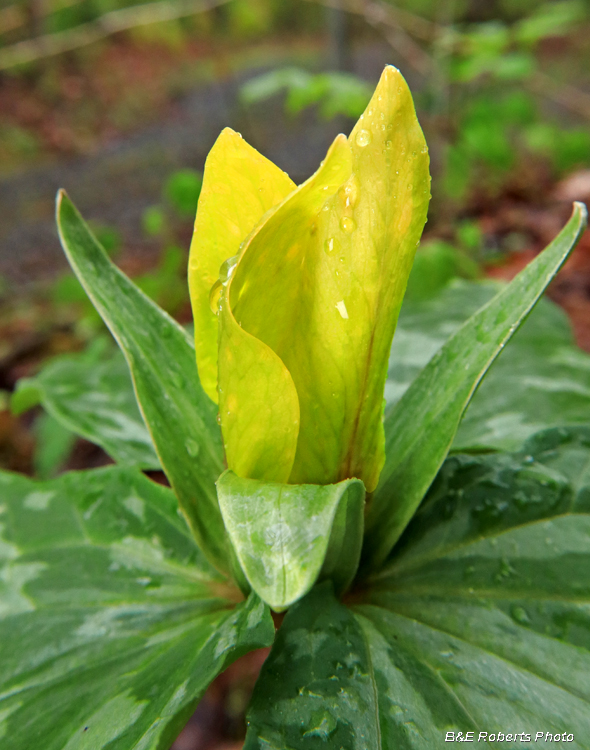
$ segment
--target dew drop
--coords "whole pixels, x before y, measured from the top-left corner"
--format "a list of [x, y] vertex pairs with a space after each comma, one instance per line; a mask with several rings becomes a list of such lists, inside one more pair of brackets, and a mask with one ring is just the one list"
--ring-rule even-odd
[[194, 457], [198, 457], [200, 450], [200, 446], [196, 441], [189, 437], [185, 444], [186, 450], [189, 456]]
[[324, 244], [324, 249], [327, 255], [333, 255], [338, 248], [338, 243], [336, 239], [332, 237], [326, 240]]
[[210, 292], [209, 299], [210, 308], [213, 313], [217, 315], [219, 314], [222, 293], [223, 285], [221, 281], [217, 280], [213, 285]]
[[218, 411], [216, 419], [218, 424], [221, 425], [221, 415]]
[[363, 147], [369, 145], [372, 139], [372, 135], [368, 130], [362, 129], [357, 133], [356, 138], [356, 142], [358, 146]]
[[355, 221], [350, 217], [342, 217], [340, 224], [342, 231], [346, 233], [350, 233], [354, 231], [356, 227]]
[[238, 261], [239, 255], [234, 255], [223, 262], [220, 267], [219, 272], [219, 279], [222, 285], [227, 285], [234, 271]]
[[392, 142], [391, 140], [387, 140], [385, 144], [387, 150], [392, 148]]
[[336, 307], [338, 310], [340, 314], [343, 319], [347, 319], [349, 318], [345, 303], [343, 300], [336, 303]]
[[354, 208], [358, 200], [359, 192], [359, 185], [357, 179], [353, 176], [339, 189], [339, 195], [346, 208]]
[[518, 623], [524, 625], [530, 624], [530, 620], [529, 616], [524, 608], [520, 606], [513, 606], [511, 609], [511, 615], [514, 620]]

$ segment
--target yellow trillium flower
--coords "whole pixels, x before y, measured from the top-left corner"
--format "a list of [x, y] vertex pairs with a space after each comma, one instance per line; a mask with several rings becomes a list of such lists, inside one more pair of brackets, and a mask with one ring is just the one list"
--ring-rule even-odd
[[407, 84], [397, 69], [386, 66], [372, 99], [348, 138], [338, 135], [317, 172], [298, 188], [287, 175], [228, 128], [222, 132], [207, 158], [189, 262], [189, 283], [193, 310], [198, 371], [205, 391], [217, 402], [228, 467], [241, 477], [292, 484], [329, 484], [353, 477], [361, 479], [370, 493], [376, 486], [384, 462], [383, 397], [390, 348], [415, 251], [425, 223], [430, 193], [429, 156]]

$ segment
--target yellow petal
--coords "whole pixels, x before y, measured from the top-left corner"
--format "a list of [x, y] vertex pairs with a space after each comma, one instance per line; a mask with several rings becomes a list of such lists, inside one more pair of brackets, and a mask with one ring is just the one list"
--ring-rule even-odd
[[[250, 241], [235, 272], [230, 295], [234, 316], [245, 330], [269, 347], [290, 373], [299, 399], [300, 425], [296, 452], [289, 483], [328, 484], [352, 477], [361, 478], [370, 492], [375, 488], [384, 460], [382, 401], [390, 346], [414, 254], [425, 222], [429, 196], [428, 154], [407, 85], [397, 69], [387, 67], [368, 107], [347, 142], [338, 141], [337, 171], [323, 187], [327, 201], [309, 200], [303, 187], [294, 193], [267, 219]], [[338, 178], [347, 182], [334, 191]], [[280, 403], [273, 389], [271, 403]], [[333, 163], [327, 158], [323, 170]]]
[[[292, 326], [297, 320], [297, 310], [283, 308], [283, 302], [290, 304], [299, 292], [300, 264], [305, 252], [300, 244], [291, 242], [293, 236], [305, 241], [314, 230], [313, 223], [325, 202], [351, 173], [350, 150], [345, 136], [338, 136], [318, 172], [302, 185], [260, 223], [247, 242], [234, 273], [225, 290], [220, 313], [219, 362], [219, 400], [222, 430], [228, 467], [239, 476], [269, 481], [286, 482], [290, 475], [296, 451], [299, 428], [299, 399], [290, 372], [276, 352], [277, 341], [284, 339], [288, 343]], [[268, 305], [264, 295], [258, 296], [263, 290], [269, 292], [273, 303]], [[250, 302], [246, 312], [241, 300], [244, 295]], [[235, 314], [235, 309], [244, 312], [244, 317]]]
[[286, 174], [244, 141], [238, 133], [226, 127], [222, 132], [208, 155], [190, 251], [189, 268], [189, 287], [195, 327], [195, 343], [199, 377], [206, 393], [217, 403], [217, 376], [218, 318], [211, 309], [209, 300], [211, 288], [218, 279], [221, 263], [239, 252], [240, 245], [265, 213], [284, 199], [296, 186]]

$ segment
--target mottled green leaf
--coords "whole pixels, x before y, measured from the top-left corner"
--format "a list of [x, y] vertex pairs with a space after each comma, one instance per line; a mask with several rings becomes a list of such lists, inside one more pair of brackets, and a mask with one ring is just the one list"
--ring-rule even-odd
[[[516, 450], [532, 434], [546, 427], [570, 424], [590, 423], [590, 356], [575, 346], [572, 331], [566, 313], [544, 297], [539, 302], [523, 325], [490, 368], [463, 416], [452, 447], [453, 451], [489, 449]], [[389, 406], [397, 401], [434, 354], [440, 349], [451, 334], [455, 333], [466, 319], [489, 301], [501, 288], [499, 284], [456, 281], [429, 300], [404, 303], [391, 352], [385, 395]]]
[[220, 432], [216, 420], [216, 407], [200, 387], [192, 343], [184, 330], [150, 300], [121, 272], [112, 263], [64, 192], [58, 194], [57, 220], [62, 244], [72, 267], [93, 303], [121, 347], [129, 365], [138, 402], [156, 449], [158, 456], [199, 544], [207, 556], [221, 569], [229, 569], [227, 539], [217, 501], [214, 483], [224, 467]]
[[411, 518], [451, 447], [461, 418], [479, 383], [495, 359], [523, 321], [571, 252], [586, 226], [587, 213], [584, 205], [576, 202], [572, 218], [554, 241], [487, 305], [469, 319], [431, 360], [397, 403], [386, 412], [385, 421], [387, 460], [366, 517], [366, 565], [375, 568], [383, 562]]
[[138, 408], [128, 367], [121, 353], [117, 352], [98, 360], [87, 353], [66, 355], [52, 360], [35, 377], [19, 380], [13, 399], [13, 406], [18, 411], [23, 411], [22, 406], [29, 406], [26, 402], [21, 405], [19, 394], [34, 389], [37, 394], [37, 400], [49, 414], [74, 433], [100, 446], [117, 462], [128, 465], [135, 465], [145, 469], [159, 468], [159, 462], [149, 433]]
[[[590, 435], [590, 427], [548, 430], [532, 438], [520, 453], [477, 457], [461, 455], [447, 459], [426, 499], [407, 528], [383, 570], [373, 575], [368, 592], [356, 591], [347, 608], [333, 599], [325, 588], [318, 587], [288, 612], [259, 678], [248, 717], [250, 724], [245, 750], [375, 750], [444, 748], [447, 732], [478, 733], [566, 733], [574, 736], [568, 747], [588, 750], [590, 743]], [[487, 742], [486, 747], [522, 747], [521, 741]], [[554, 747], [542, 737], [534, 747]]]
[[368, 604], [356, 608], [370, 640], [380, 647], [380, 656], [375, 661], [376, 673], [389, 684], [388, 696], [382, 691], [385, 712], [399, 715], [399, 722], [411, 725], [415, 739], [409, 747], [422, 747], [427, 737], [448, 730], [499, 732], [513, 731], [571, 733], [576, 738], [569, 747], [590, 748], [590, 470], [590, 427], [552, 428], [533, 437], [518, 454], [477, 457], [461, 455], [448, 459], [427, 497], [409, 525], [384, 570], [375, 574]]
[[217, 483], [220, 508], [230, 537], [245, 575], [255, 592], [276, 611], [283, 610], [306, 594], [319, 577], [332, 579], [338, 592], [343, 592], [350, 584], [358, 567], [363, 534], [364, 486], [360, 480], [347, 480], [335, 485], [293, 485], [261, 482], [256, 480], [239, 478], [229, 470], [221, 476]]
[[43, 412], [36, 420], [34, 425], [35, 441], [35, 448], [33, 456], [33, 463], [35, 471], [35, 476], [41, 479], [48, 479], [58, 474], [72, 453], [76, 443], [76, 435], [60, 421], [47, 412]]
[[378, 711], [378, 696], [368, 649], [362, 630], [352, 612], [337, 601], [328, 582], [318, 586], [306, 597], [289, 610], [278, 633], [272, 650], [261, 671], [247, 716], [249, 726], [244, 750], [376, 750], [394, 749], [394, 745], [381, 745]]
[[210, 681], [233, 660], [248, 650], [271, 644], [274, 630], [268, 610], [254, 594], [246, 602], [234, 603], [241, 598], [205, 560], [178, 510], [173, 491], [155, 484], [131, 468], [113, 467], [69, 474], [42, 484], [14, 475], [0, 472], [0, 733], [2, 750], [20, 750], [42, 746], [43, 750], [156, 750], [168, 748]]

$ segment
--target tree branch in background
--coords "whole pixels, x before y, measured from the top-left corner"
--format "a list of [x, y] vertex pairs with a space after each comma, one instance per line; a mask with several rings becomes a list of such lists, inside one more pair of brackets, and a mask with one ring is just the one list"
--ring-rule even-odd
[[410, 33], [418, 37], [432, 41], [432, 32], [437, 27], [429, 21], [406, 11], [401, 11], [383, 3], [370, 0], [308, 0], [330, 8], [342, 10], [348, 13], [362, 16], [366, 22], [382, 34], [390, 46], [404, 58], [419, 73], [424, 76], [428, 75], [431, 68], [431, 57], [411, 38]]
[[[362, 16], [368, 24], [377, 29], [394, 50], [404, 58], [408, 64], [425, 77], [431, 75], [436, 65], [435, 59], [416, 42], [413, 37], [432, 45], [446, 34], [446, 27], [442, 25], [378, 0], [308, 0], [328, 7], [339, 8], [353, 14]], [[566, 83], [556, 81], [542, 72], [535, 72], [529, 79], [523, 81], [523, 85], [535, 93], [550, 99], [585, 118], [590, 120], [590, 95], [584, 91]]]
[[527, 87], [536, 93], [551, 99], [557, 103], [578, 114], [590, 120], [590, 95], [586, 92], [562, 81], [556, 81], [544, 73], [537, 71], [533, 75], [527, 82]]
[[[29, 23], [30, 13], [25, 2], [19, 2], [0, 9], [0, 35], [25, 26]], [[37, 3], [36, 10], [37, 18], [41, 19], [50, 15], [59, 10], [79, 4], [85, 0], [62, 0], [58, 3], [54, 2], [52, 3], [47, 1]]]
[[172, 20], [203, 12], [226, 3], [230, 0], [161, 0], [159, 1], [108, 12], [96, 20], [79, 26], [70, 30], [54, 33], [16, 43], [0, 51], [0, 71], [85, 46], [115, 33], [133, 28]]

